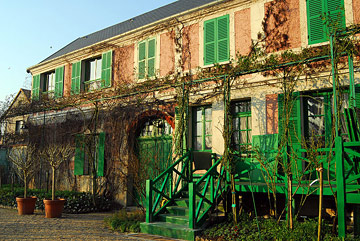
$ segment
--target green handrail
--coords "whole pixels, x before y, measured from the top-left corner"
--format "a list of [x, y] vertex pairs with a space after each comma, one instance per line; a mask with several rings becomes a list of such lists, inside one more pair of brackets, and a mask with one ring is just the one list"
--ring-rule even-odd
[[[216, 204], [217, 200], [226, 189], [227, 189], [228, 185], [226, 181], [226, 172], [224, 166], [221, 165], [222, 161], [222, 157], [216, 161], [202, 177], [197, 181], [195, 183], [191, 182], [189, 184], [189, 228], [198, 228], [202, 223], [208, 215], [210, 210], [213, 209]], [[210, 204], [206, 207], [204, 207], [204, 203]], [[220, 164], [220, 171], [217, 170]], [[201, 185], [205, 182], [204, 186]]]
[[[191, 168], [191, 160], [190, 156], [192, 152], [188, 151], [181, 157], [171, 165], [157, 177], [153, 180], [147, 180], [146, 183], [146, 222], [152, 222], [154, 218], [159, 214], [163, 212], [167, 205], [174, 201], [174, 200], [184, 188], [185, 186], [179, 189], [180, 182], [185, 184], [190, 181], [186, 174], [188, 169]], [[165, 203], [161, 207], [161, 199], [166, 199]], [[160, 188], [157, 188], [159, 181], [161, 185]], [[177, 175], [176, 179], [173, 181], [174, 175]], [[173, 188], [173, 183], [175, 184]]]

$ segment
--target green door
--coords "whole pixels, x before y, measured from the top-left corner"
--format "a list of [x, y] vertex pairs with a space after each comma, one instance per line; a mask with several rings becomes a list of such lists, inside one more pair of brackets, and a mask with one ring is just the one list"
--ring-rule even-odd
[[[165, 120], [161, 119], [155, 119], [146, 122], [143, 126], [139, 136], [137, 140], [137, 152], [139, 163], [139, 181], [141, 181], [141, 186], [135, 187], [135, 191], [136, 191], [135, 196], [142, 205], [144, 200], [145, 180], [148, 179], [154, 179], [168, 167], [170, 163], [172, 155], [172, 128]], [[140, 191], [143, 195], [138, 195]], [[136, 190], [140, 188], [142, 190]]]

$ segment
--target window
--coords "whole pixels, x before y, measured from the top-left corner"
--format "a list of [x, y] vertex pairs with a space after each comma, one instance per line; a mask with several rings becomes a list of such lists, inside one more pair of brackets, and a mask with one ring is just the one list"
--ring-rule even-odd
[[60, 67], [55, 69], [56, 70], [51, 71], [41, 74], [33, 76], [32, 95], [32, 99], [35, 100], [39, 100], [40, 98], [40, 94], [45, 94], [49, 97], [54, 98], [52, 97], [59, 98], [63, 96], [64, 69], [64, 65]]
[[155, 38], [153, 38], [140, 42], [138, 46], [138, 78], [140, 79], [144, 79], [146, 78], [155, 76], [155, 67], [156, 47], [156, 42]]
[[206, 65], [223, 62], [229, 60], [229, 14], [221, 17], [209, 20], [204, 22], [204, 65]]
[[42, 84], [42, 93], [47, 94], [48, 94], [49, 97], [53, 97], [54, 96], [55, 84], [55, 71], [51, 71], [53, 72], [49, 72], [42, 75], [43, 79]]
[[162, 119], [153, 119], [155, 120], [148, 121], [145, 123], [143, 128], [141, 131], [139, 136], [142, 137], [157, 137], [167, 135], [171, 135], [172, 133], [172, 129], [169, 123], [166, 121]]
[[307, 14], [308, 30], [308, 34], [309, 44], [314, 44], [323, 42], [328, 40], [328, 36], [333, 32], [337, 30], [345, 28], [345, 19], [344, 0], [307, 0]]
[[212, 111], [211, 106], [204, 106], [202, 107], [197, 107], [193, 109], [193, 146], [194, 150], [199, 151], [211, 151], [212, 147], [212, 130], [211, 126], [212, 120]]
[[7, 122], [3, 121], [4, 122], [1, 122], [0, 128], [0, 132], [1, 136], [4, 136], [6, 131]]
[[76, 136], [75, 142], [76, 146], [75, 152], [74, 175], [91, 175], [91, 167], [94, 163], [97, 175], [98, 176], [104, 176], [104, 153], [105, 137], [105, 133], [100, 133], [95, 135], [80, 135]]
[[251, 100], [236, 102], [232, 104], [233, 126], [232, 142], [234, 150], [236, 150], [242, 153], [250, 150], [252, 141], [252, 131], [251, 108]]
[[111, 87], [112, 71], [112, 51], [109, 51], [102, 54], [101, 56], [77, 62], [72, 64], [71, 85], [71, 94], [78, 94], [82, 92], [88, 92], [103, 88]]
[[101, 57], [97, 57], [99, 58], [92, 59], [85, 61], [84, 60], [85, 70], [84, 87], [86, 92], [92, 91], [100, 88], [101, 86], [101, 75], [102, 61]]
[[17, 122], [16, 120], [15, 127], [15, 133], [17, 134], [21, 134], [22, 130], [24, 127], [24, 121], [22, 120], [18, 120]]

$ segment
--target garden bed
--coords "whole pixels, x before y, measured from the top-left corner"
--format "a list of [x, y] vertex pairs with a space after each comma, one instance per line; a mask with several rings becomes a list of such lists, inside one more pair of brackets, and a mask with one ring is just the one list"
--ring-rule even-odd
[[[83, 192], [67, 191], [56, 191], [56, 197], [67, 199], [66, 200], [63, 213], [85, 213], [107, 211], [111, 210], [113, 206], [113, 202], [111, 198], [106, 197], [102, 196], [97, 196], [96, 199], [97, 206], [94, 205], [92, 199], [92, 194]], [[5, 185], [0, 188], [0, 206], [15, 208], [17, 207], [16, 198], [23, 196], [23, 188], [19, 187], [15, 187], [12, 189], [9, 185]], [[36, 196], [37, 198], [35, 209], [40, 210], [44, 210], [44, 206], [43, 199], [51, 199], [51, 191], [47, 192], [43, 190], [35, 189], [28, 189], [28, 196]]]

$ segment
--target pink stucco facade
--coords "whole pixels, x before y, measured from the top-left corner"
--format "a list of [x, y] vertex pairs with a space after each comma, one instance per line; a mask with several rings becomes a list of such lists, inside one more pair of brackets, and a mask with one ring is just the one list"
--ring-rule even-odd
[[266, 133], [269, 134], [274, 134], [278, 133], [278, 103], [277, 98], [278, 100], [278, 95], [276, 94], [269, 94], [271, 95], [266, 95]]
[[184, 71], [195, 68], [199, 66], [199, 24], [195, 24], [191, 25], [184, 28], [183, 32], [182, 43], [182, 62], [183, 66], [182, 67]]
[[113, 77], [112, 77], [114, 84], [115, 88], [120, 85], [124, 83], [131, 83], [134, 79], [134, 56], [135, 46], [134, 44], [126, 46], [122, 47], [121, 47], [114, 50], [113, 55]]
[[234, 16], [235, 26], [235, 48], [236, 54], [245, 55], [249, 53], [251, 44], [251, 13], [250, 8], [248, 8], [243, 10], [235, 12]]
[[168, 32], [160, 35], [160, 75], [161, 77], [174, 73], [175, 65], [175, 51], [174, 36], [174, 32]]

